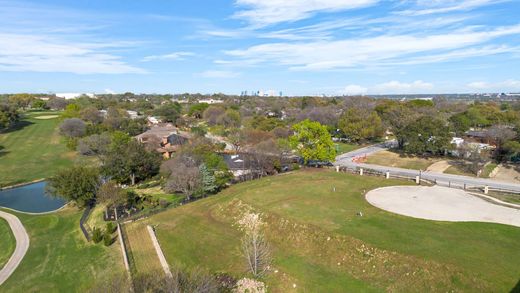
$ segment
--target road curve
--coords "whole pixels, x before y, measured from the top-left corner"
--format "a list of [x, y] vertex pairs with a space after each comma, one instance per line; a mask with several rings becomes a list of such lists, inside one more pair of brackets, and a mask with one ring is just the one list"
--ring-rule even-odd
[[337, 155], [335, 165], [338, 166], [343, 166], [351, 168], [363, 168], [375, 170], [381, 172], [389, 172], [395, 175], [411, 177], [419, 176], [423, 179], [435, 181], [439, 184], [456, 186], [479, 187], [488, 186], [492, 189], [502, 189], [516, 192], [520, 192], [520, 184], [500, 182], [490, 179], [477, 178], [466, 176], [448, 174], [414, 170], [361, 163], [354, 162], [353, 159], [357, 157], [362, 157], [388, 148], [383, 144], [379, 144], [355, 150], [338, 156]]
[[19, 219], [15, 216], [9, 213], [4, 212], [0, 210], [0, 217], [7, 221], [12, 231], [16, 241], [16, 247], [14, 252], [7, 263], [0, 271], [0, 286], [8, 279], [10, 275], [14, 272], [21, 262], [27, 251], [29, 247], [29, 237], [23, 225]]

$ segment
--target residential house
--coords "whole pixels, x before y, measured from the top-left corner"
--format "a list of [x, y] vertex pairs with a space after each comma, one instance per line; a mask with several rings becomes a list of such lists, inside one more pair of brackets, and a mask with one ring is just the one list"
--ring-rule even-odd
[[172, 157], [173, 153], [177, 152], [181, 146], [187, 143], [189, 139], [189, 135], [185, 133], [181, 134], [177, 128], [171, 124], [165, 124], [163, 125], [155, 125], [145, 132], [135, 137], [140, 142], [148, 145], [155, 150], [163, 155], [163, 157], [167, 159]]

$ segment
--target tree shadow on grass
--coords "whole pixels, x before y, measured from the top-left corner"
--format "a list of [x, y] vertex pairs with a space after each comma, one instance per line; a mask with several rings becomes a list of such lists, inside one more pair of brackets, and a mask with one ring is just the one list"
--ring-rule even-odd
[[520, 293], [520, 280], [519, 280], [514, 288], [511, 288], [513, 289], [509, 292], [512, 293]]
[[22, 129], [35, 123], [25, 120], [23, 120], [16, 123], [16, 124], [11, 127], [8, 128], [0, 131], [0, 134], [5, 134], [17, 131]]

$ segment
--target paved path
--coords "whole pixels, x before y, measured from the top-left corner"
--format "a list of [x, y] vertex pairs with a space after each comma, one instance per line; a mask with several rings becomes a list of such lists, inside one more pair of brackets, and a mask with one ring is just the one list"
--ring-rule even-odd
[[378, 144], [353, 151], [336, 157], [335, 165], [353, 168], [359, 167], [368, 169], [372, 169], [381, 172], [389, 172], [394, 175], [412, 177], [419, 176], [423, 179], [435, 181], [439, 184], [446, 185], [450, 184], [454, 186], [464, 186], [465, 183], [467, 187], [482, 187], [486, 185], [492, 188], [502, 189], [511, 191], [520, 192], [520, 184], [503, 182], [494, 180], [457, 175], [420, 171], [408, 169], [375, 165], [371, 164], [359, 163], [353, 161], [354, 158], [359, 157], [366, 156], [379, 151], [388, 149], [385, 144]]
[[416, 218], [441, 221], [466, 222], [470, 221], [498, 223], [520, 227], [520, 209], [505, 207], [494, 204], [472, 195], [462, 190], [436, 186], [431, 187], [419, 186], [393, 186], [389, 187], [380, 188], [367, 192], [366, 197], [367, 201], [374, 206], [387, 211]]
[[16, 247], [14, 252], [7, 263], [0, 271], [0, 285], [2, 285], [16, 269], [21, 262], [27, 251], [29, 247], [29, 237], [24, 227], [19, 219], [15, 216], [6, 212], [0, 211], [0, 217], [7, 221], [14, 235], [16, 242]]

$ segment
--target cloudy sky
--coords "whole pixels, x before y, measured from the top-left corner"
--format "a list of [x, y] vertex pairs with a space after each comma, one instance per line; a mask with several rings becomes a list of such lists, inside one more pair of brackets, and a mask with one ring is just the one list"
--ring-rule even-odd
[[166, 93], [193, 92], [209, 93], [220, 92], [237, 94], [246, 90], [273, 90], [292, 95], [319, 94], [441, 93], [493, 92], [520, 91], [520, 0], [205, 0], [79, 0], [75, 1], [45, 0], [34, 1], [0, 0], [0, 92], [131, 92]]

